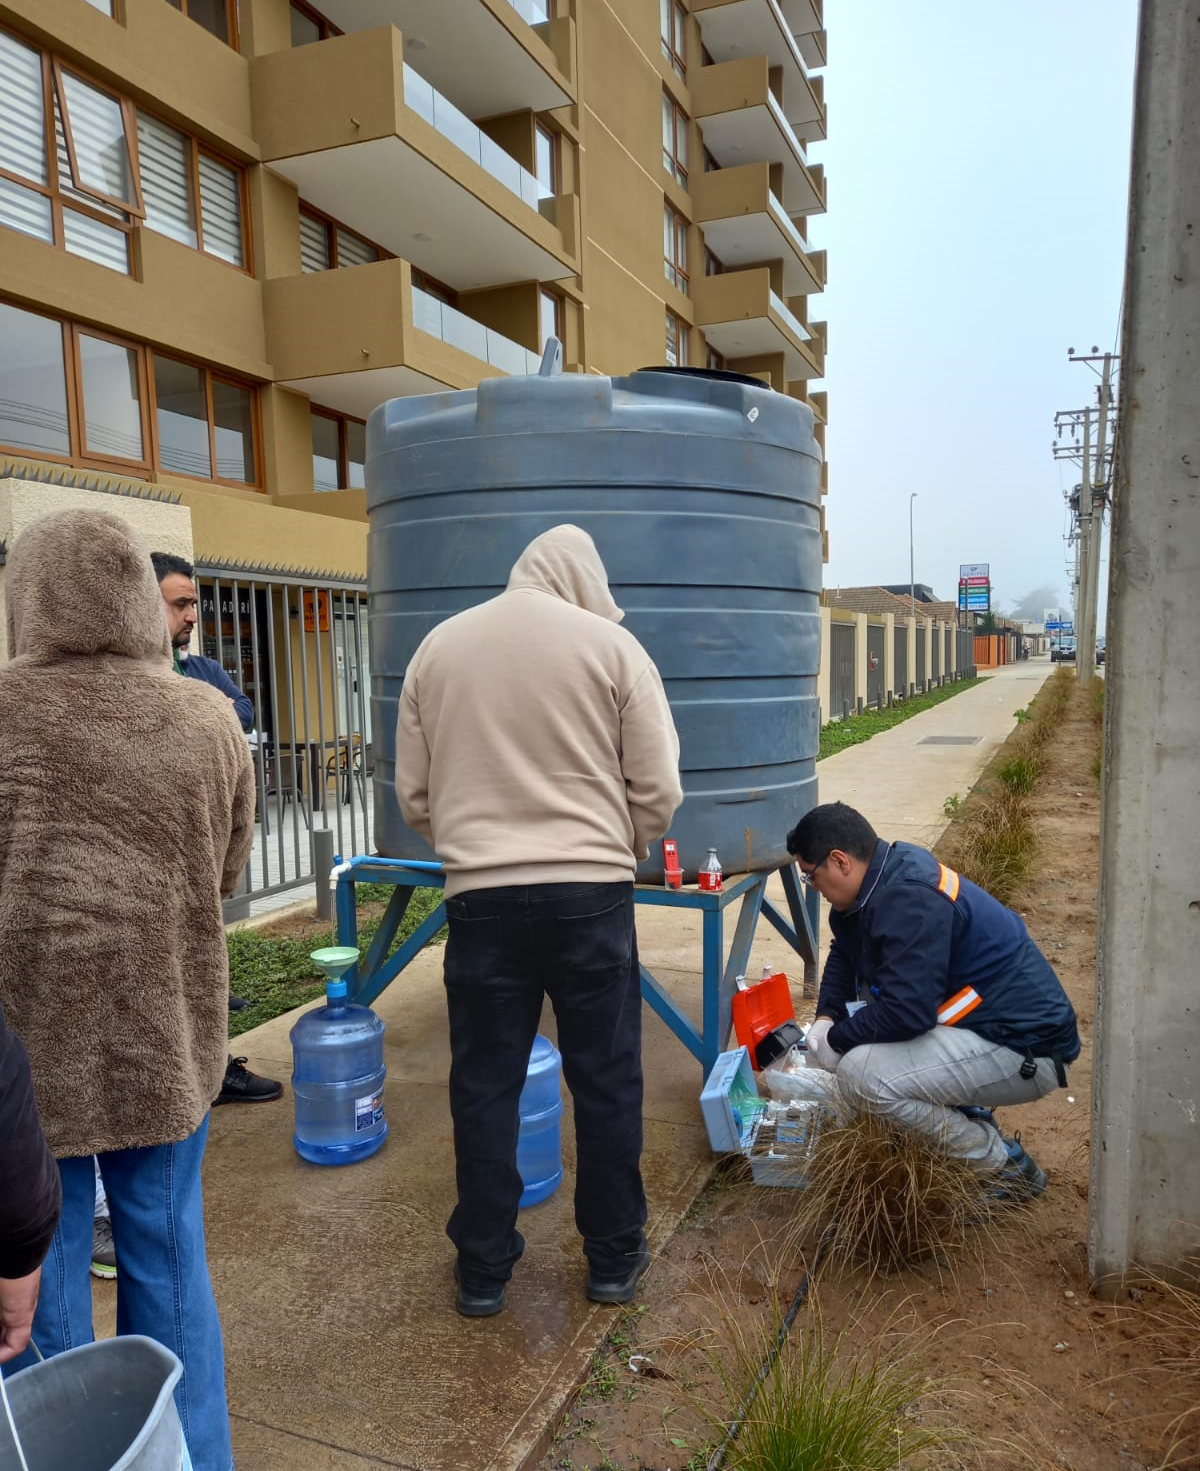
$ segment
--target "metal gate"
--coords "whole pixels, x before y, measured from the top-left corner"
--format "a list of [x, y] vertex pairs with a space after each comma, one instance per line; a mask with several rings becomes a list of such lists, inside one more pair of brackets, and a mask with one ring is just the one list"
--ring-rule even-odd
[[886, 630], [884, 625], [867, 624], [867, 704], [878, 709], [883, 707], [885, 687], [885, 648]]
[[952, 643], [953, 635], [953, 630], [948, 627], [942, 633], [944, 652], [943, 672], [947, 677], [951, 676], [953, 664], [953, 647]]
[[970, 630], [957, 630], [958, 652], [957, 664], [960, 677], [973, 679], [976, 675], [974, 660], [974, 633]]
[[854, 670], [855, 656], [855, 625], [835, 622], [831, 624], [831, 661], [830, 682], [831, 718], [839, 718], [856, 711]]
[[916, 632], [916, 660], [915, 683], [918, 692], [923, 692], [926, 686], [926, 641], [924, 628], [918, 625]]
[[908, 643], [907, 626], [897, 622], [894, 627], [894, 657], [893, 680], [894, 694], [901, 696], [907, 696], [909, 680], [908, 661]]
[[941, 630], [934, 626], [931, 631], [931, 651], [932, 667], [930, 672], [931, 684], [935, 686], [941, 682], [942, 667], [942, 647]]
[[335, 851], [347, 855], [371, 852], [373, 750], [365, 584], [351, 580], [315, 580], [209, 562], [196, 567], [201, 654], [218, 661], [254, 706], [254, 725], [248, 736], [254, 762], [257, 793], [254, 846], [241, 893], [227, 903], [227, 917], [246, 912], [248, 900], [282, 893], [314, 881], [314, 830], [333, 832]]

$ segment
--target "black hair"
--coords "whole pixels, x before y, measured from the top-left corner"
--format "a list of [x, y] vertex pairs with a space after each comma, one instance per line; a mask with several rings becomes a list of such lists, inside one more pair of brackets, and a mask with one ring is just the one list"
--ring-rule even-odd
[[867, 819], [855, 809], [840, 801], [813, 807], [787, 835], [786, 846], [790, 854], [812, 864], [821, 863], [835, 848], [855, 858], [869, 863], [874, 854], [878, 838]]
[[155, 551], [150, 554], [157, 580], [160, 584], [168, 575], [175, 574], [183, 575], [190, 580], [194, 578], [194, 568], [192, 564], [182, 557], [169, 553]]

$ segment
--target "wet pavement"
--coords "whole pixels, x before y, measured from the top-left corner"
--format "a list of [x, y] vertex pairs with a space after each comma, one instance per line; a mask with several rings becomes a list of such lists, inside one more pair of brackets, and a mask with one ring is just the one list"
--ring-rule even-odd
[[[449, 1054], [438, 948], [422, 953], [376, 1003], [386, 1032], [388, 1142], [374, 1159], [339, 1169], [301, 1162], [293, 1148], [290, 1088], [281, 1103], [227, 1106], [213, 1111], [205, 1184], [209, 1257], [224, 1324], [234, 1443], [239, 1471], [358, 1471], [393, 1467], [419, 1471], [514, 1471], [542, 1452], [547, 1434], [619, 1312], [584, 1300], [585, 1266], [572, 1218], [573, 1151], [569, 1096], [563, 1098], [564, 1184], [552, 1199], [521, 1214], [527, 1249], [508, 1290], [508, 1309], [495, 1319], [465, 1320], [453, 1310], [452, 1250], [443, 1230], [454, 1200], [453, 1158], [446, 1086]], [[884, 837], [931, 841], [944, 824], [944, 799], [965, 793], [1051, 670], [1037, 660], [1001, 671], [992, 680], [820, 765], [821, 800], [841, 798], [861, 807]], [[661, 1247], [705, 1183], [714, 1163], [699, 1114], [700, 1066], [649, 1009], [645, 1009], [646, 1143], [644, 1158], [652, 1247]], [[700, 921], [687, 913], [640, 906], [638, 921], [642, 958], [679, 1004], [699, 1017]], [[256, 1071], [287, 1079], [291, 1068], [288, 1034], [295, 1014], [266, 1023], [236, 1040]], [[789, 970], [799, 1003], [799, 961], [765, 923], [759, 929], [749, 973], [766, 963]], [[111, 1324], [113, 1284], [97, 1283], [98, 1325]], [[929, 735], [980, 738], [956, 744], [927, 743]]]

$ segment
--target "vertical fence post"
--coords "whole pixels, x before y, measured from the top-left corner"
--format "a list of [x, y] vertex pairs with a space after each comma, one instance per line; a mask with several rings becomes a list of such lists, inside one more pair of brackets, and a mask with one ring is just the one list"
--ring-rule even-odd
[[331, 920], [333, 916], [333, 895], [329, 880], [334, 858], [334, 830], [327, 828], [312, 830], [313, 869], [315, 877], [317, 917], [323, 920]]

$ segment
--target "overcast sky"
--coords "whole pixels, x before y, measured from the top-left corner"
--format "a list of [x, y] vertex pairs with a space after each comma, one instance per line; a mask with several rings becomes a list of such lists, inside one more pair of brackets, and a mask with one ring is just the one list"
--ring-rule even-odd
[[1095, 402], [1092, 371], [1067, 362], [1067, 349], [1114, 348], [1122, 287], [1137, 0], [923, 0], [824, 0], [830, 62], [825, 74], [830, 138], [810, 151], [827, 169], [830, 211], [812, 222], [813, 243], [829, 247], [829, 289], [810, 303], [813, 317], [831, 324], [826, 381], [830, 402], [827, 586], [908, 582], [909, 496], [914, 489], [915, 575], [943, 597], [954, 597], [959, 563], [987, 561], [1002, 608], [1041, 584], [1054, 584], [1068, 606], [1063, 486], [1077, 482], [1078, 468], [1051, 460], [1054, 413]]

